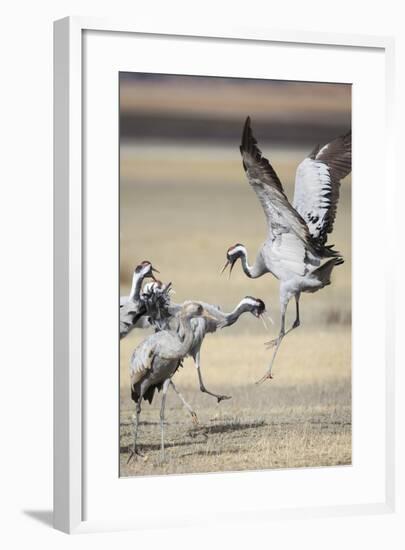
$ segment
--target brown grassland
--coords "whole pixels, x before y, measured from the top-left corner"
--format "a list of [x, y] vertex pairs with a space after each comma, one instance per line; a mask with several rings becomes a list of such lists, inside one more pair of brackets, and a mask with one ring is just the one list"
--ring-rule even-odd
[[[251, 263], [265, 235], [265, 223], [261, 207], [245, 179], [237, 150], [189, 147], [132, 146], [123, 144], [121, 151], [121, 294], [127, 294], [134, 265], [147, 258], [160, 270], [162, 281], [172, 281], [176, 293], [172, 299], [177, 302], [194, 298], [217, 304], [228, 310], [247, 294], [263, 299], [275, 323], [266, 331], [260, 321], [248, 314], [236, 325], [206, 337], [202, 349], [202, 371], [207, 388], [229, 395], [233, 398], [218, 404], [213, 397], [200, 393], [195, 368], [188, 358], [173, 380], [197, 413], [200, 425], [196, 427], [173, 391], [169, 389], [166, 410], [166, 461], [160, 462], [159, 393], [151, 405], [143, 403], [139, 433], [139, 445], [145, 456], [127, 463], [129, 446], [132, 442], [132, 417], [134, 405], [130, 398], [128, 367], [132, 350], [150, 332], [137, 330], [121, 342], [120, 381], [121, 426], [120, 451], [121, 476], [340, 465], [351, 464], [351, 185], [349, 177], [343, 182], [337, 220], [331, 240], [345, 257], [345, 264], [335, 269], [330, 286], [313, 295], [303, 295], [301, 299], [301, 326], [283, 341], [274, 367], [274, 379], [258, 386], [254, 383], [264, 372], [271, 353], [262, 345], [277, 334], [279, 327], [278, 281], [270, 275], [254, 280], [246, 278], [238, 265], [234, 269], [231, 280], [219, 274], [228, 247], [239, 241], [247, 245]], [[288, 196], [292, 198], [295, 167], [308, 151], [273, 149], [270, 153], [265, 144], [261, 144], [264, 153], [270, 157], [284, 185]], [[294, 305], [290, 304], [287, 327], [294, 319]]]

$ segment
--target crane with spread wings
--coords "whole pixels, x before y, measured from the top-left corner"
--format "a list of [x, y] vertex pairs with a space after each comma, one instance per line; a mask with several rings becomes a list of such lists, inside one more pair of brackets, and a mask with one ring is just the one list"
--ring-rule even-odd
[[[250, 117], [245, 122], [240, 149], [244, 168], [249, 183], [255, 192], [264, 211], [267, 223], [267, 235], [265, 241], [259, 250], [254, 264], [250, 267], [246, 247], [238, 243], [227, 250], [227, 260], [223, 272], [229, 264], [231, 272], [236, 261], [240, 258], [244, 273], [250, 278], [256, 278], [268, 273], [273, 274], [280, 282], [281, 327], [277, 338], [267, 344], [275, 348], [268, 369], [259, 382], [272, 378], [272, 369], [276, 355], [284, 336], [300, 325], [299, 302], [301, 292], [315, 292], [330, 284], [330, 278], [334, 267], [343, 263], [343, 259], [340, 253], [327, 243], [328, 235], [332, 232], [337, 210], [341, 180], [351, 172], [351, 132], [337, 138], [322, 147], [317, 146], [308, 157], [299, 164], [296, 173], [294, 198], [292, 204], [288, 200], [280, 180], [270, 163], [262, 154], [252, 133]], [[285, 320], [288, 303], [293, 296], [296, 300], [296, 318], [291, 328], [285, 331]]]

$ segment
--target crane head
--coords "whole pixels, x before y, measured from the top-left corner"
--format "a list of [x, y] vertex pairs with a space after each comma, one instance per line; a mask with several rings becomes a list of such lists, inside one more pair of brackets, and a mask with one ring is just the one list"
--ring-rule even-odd
[[197, 302], [189, 302], [183, 306], [180, 315], [189, 319], [202, 316], [206, 319], [216, 321], [216, 319], [205, 310], [202, 305]]
[[157, 280], [154, 275], [154, 273], [159, 273], [159, 271], [152, 266], [151, 262], [147, 261], [142, 261], [135, 269], [135, 274], [140, 275], [145, 278], [148, 277], [152, 278], [154, 281], [158, 281]]
[[264, 302], [260, 299], [249, 296], [246, 296], [244, 300], [244, 301], [250, 305], [250, 307], [252, 314], [258, 318], [260, 318], [262, 314], [266, 312], [266, 307]]
[[239, 258], [246, 257], [247, 253], [245, 246], [239, 243], [232, 246], [227, 250], [227, 260], [224, 266], [221, 271], [222, 274], [228, 266], [230, 266], [229, 277], [230, 279], [231, 273], [235, 263]]
[[[266, 323], [264, 314], [267, 313], [265, 303], [261, 299], [250, 296], [246, 296], [242, 301], [241, 304], [247, 306], [249, 311], [257, 318], [261, 320], [265, 328], [267, 329], [267, 325]], [[269, 315], [268, 319], [273, 323]]]
[[198, 303], [194, 302], [189, 302], [182, 307], [181, 314], [183, 316], [189, 318], [197, 317], [202, 315], [204, 310], [202, 305]]

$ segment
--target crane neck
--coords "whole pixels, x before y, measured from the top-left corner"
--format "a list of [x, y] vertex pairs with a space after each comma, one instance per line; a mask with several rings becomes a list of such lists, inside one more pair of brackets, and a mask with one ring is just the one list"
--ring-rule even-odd
[[246, 302], [241, 301], [231, 312], [225, 315], [225, 322], [224, 327], [226, 326], [230, 326], [237, 322], [240, 316], [244, 313], [250, 311], [250, 307], [249, 306]]
[[247, 252], [241, 256], [241, 261], [243, 270], [246, 275], [250, 278], [257, 278], [264, 274], [266, 270], [263, 264], [260, 254], [257, 257], [253, 266], [249, 266]]
[[180, 332], [183, 336], [183, 337], [179, 351], [179, 354], [186, 355], [189, 351], [193, 343], [194, 333], [191, 324], [191, 319], [187, 317], [180, 316], [179, 319], [180, 328]]
[[139, 300], [142, 284], [144, 277], [145, 276], [141, 273], [134, 273], [132, 281], [132, 284], [129, 296], [129, 300], [134, 301], [135, 301]]

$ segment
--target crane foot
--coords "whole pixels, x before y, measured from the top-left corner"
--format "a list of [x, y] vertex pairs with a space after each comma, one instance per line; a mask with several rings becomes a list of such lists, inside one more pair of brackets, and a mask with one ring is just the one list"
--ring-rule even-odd
[[262, 378], [256, 382], [256, 385], [260, 384], [269, 379], [273, 379], [273, 374], [272, 376], [271, 372], [267, 372]]
[[270, 349], [275, 346], [278, 345], [279, 341], [279, 338], [275, 338], [275, 339], [265, 342], [264, 344], [267, 349]]
[[214, 393], [207, 390], [204, 386], [200, 385], [200, 391], [209, 395], [216, 398], [217, 399], [217, 403], [219, 403], [223, 400], [230, 399], [233, 397], [231, 396], [223, 395], [219, 395]]
[[129, 464], [133, 458], [136, 458], [137, 456], [143, 458], [144, 461], [147, 460], [147, 457], [137, 449], [135, 450], [131, 450], [131, 452], [129, 454], [128, 461], [127, 459], [127, 464]]
[[217, 398], [217, 403], [219, 403], [223, 400], [231, 399], [232, 397], [233, 396], [222, 395], [218, 395]]

